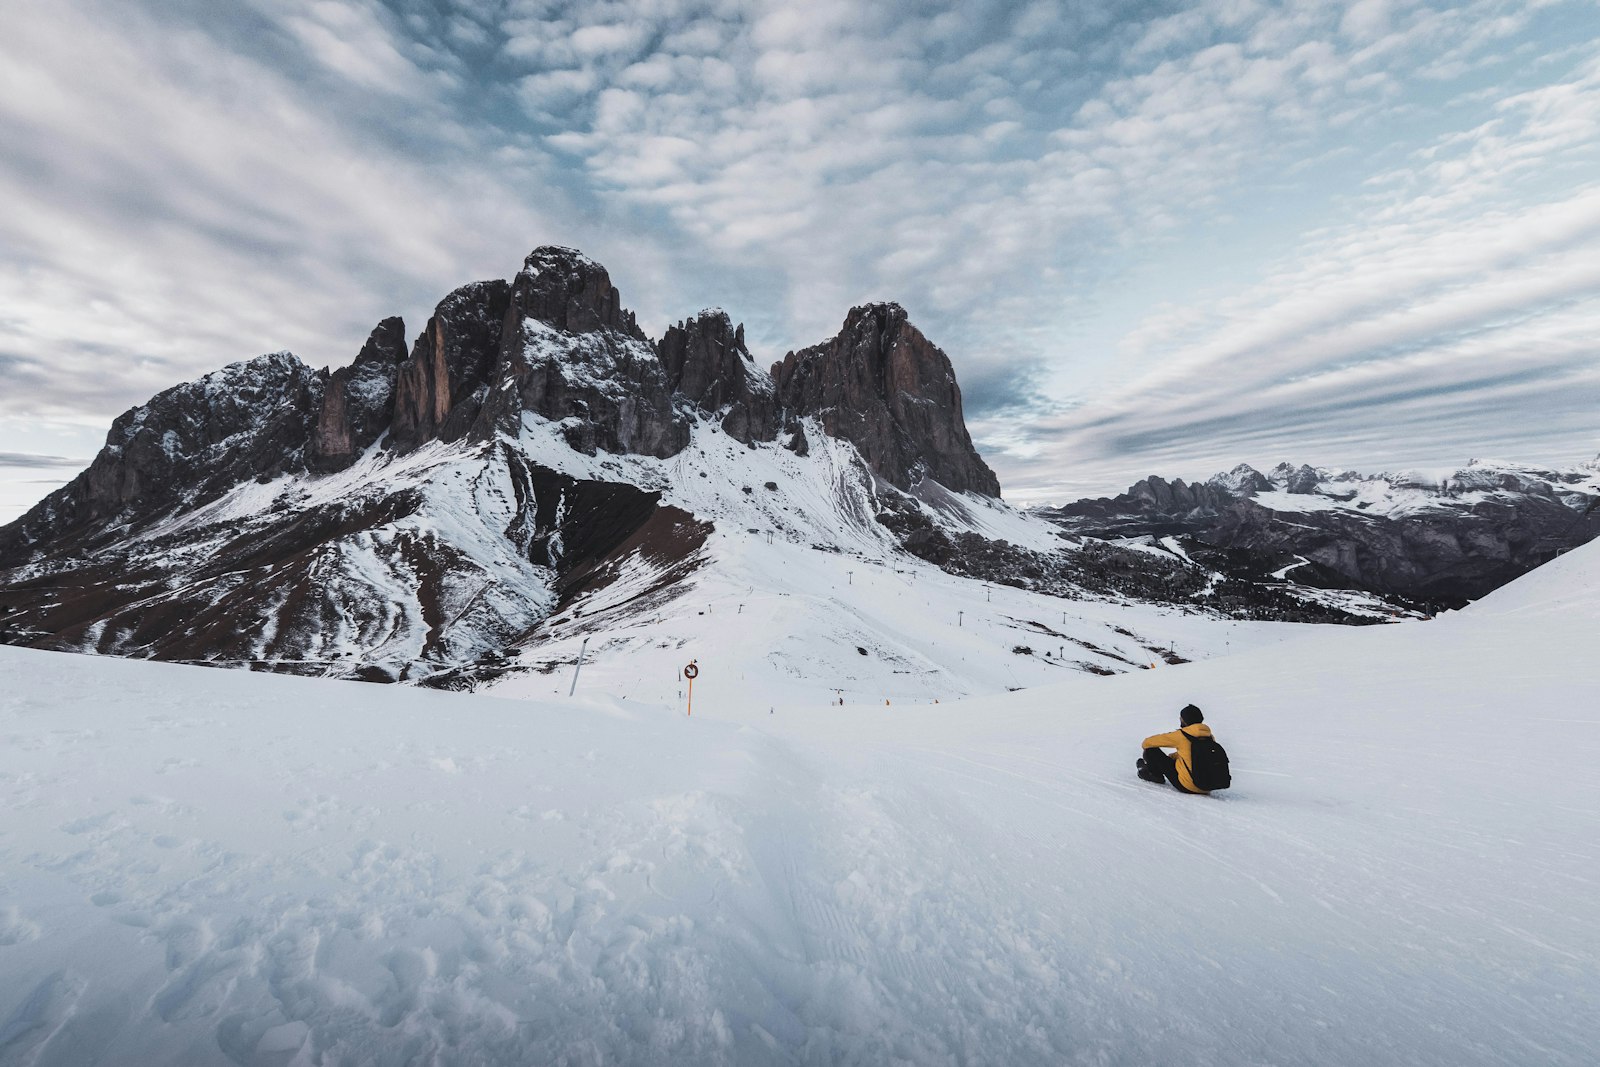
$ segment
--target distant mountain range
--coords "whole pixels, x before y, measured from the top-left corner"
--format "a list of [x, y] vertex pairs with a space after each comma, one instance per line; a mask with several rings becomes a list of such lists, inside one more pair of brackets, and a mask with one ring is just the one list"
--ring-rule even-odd
[[1245, 464], [1196, 484], [1147, 477], [1118, 497], [1085, 500], [1040, 512], [1072, 535], [1173, 545], [1174, 550], [1240, 578], [1289, 577], [1302, 584], [1357, 590], [1404, 599], [1429, 608], [1456, 607], [1482, 595], [1600, 533], [1600, 462], [1564, 470], [1475, 461], [1456, 471], [1370, 475], [1282, 464], [1263, 474]]
[[[951, 361], [892, 303], [852, 308], [836, 336], [760, 368], [728, 314], [710, 309], [647, 338], [601, 266], [570, 248], [537, 248], [512, 280], [471, 283], [446, 296], [408, 350], [401, 319], [379, 322], [350, 366], [312, 369], [287, 352], [265, 355], [168, 390], [117, 418], [89, 469], [0, 532], [0, 640], [39, 647], [389, 681], [473, 687], [539, 664], [573, 635], [630, 632], [654, 642], [696, 588], [773, 585], [797, 547], [890, 569], [931, 564], [971, 582], [951, 595], [982, 599], [980, 580], [1066, 600], [1168, 605], [1244, 619], [1358, 622], [1416, 613], [1481, 593], [1600, 531], [1596, 472], [1470, 466], [1442, 484], [1279, 467], [1265, 476], [1244, 467], [1196, 486], [1147, 478], [1121, 497], [1023, 514], [1000, 501], [998, 479], [972, 446]], [[1156, 646], [1121, 627], [1124, 649], [1049, 629], [1035, 618], [1016, 624], [1094, 651], [1081, 667], [1105, 673], [1138, 665]], [[815, 597], [793, 626], [838, 633], [860, 621], [862, 604]], [[905, 620], [881, 623], [883, 648], [894, 641]]]

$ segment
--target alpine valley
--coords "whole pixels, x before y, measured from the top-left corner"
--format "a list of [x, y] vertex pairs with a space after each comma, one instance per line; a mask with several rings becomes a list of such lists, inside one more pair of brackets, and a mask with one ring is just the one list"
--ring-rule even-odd
[[1121, 497], [1023, 513], [1002, 502], [997, 478], [972, 446], [951, 361], [892, 303], [852, 308], [836, 336], [761, 368], [727, 313], [710, 309], [647, 338], [601, 266], [570, 248], [540, 247], [511, 280], [471, 283], [446, 296], [409, 349], [400, 319], [379, 322], [350, 366], [315, 370], [287, 352], [265, 355], [168, 390], [119, 417], [89, 469], [0, 532], [0, 634], [6, 643], [49, 649], [527, 695], [565, 690], [568, 669], [587, 662], [590, 681], [622, 696], [676, 701], [685, 660], [704, 660], [703, 694], [727, 701], [929, 701], [1034, 686], [1073, 672], [1112, 674], [1284, 639], [1290, 622], [1367, 623], [1429, 614], [1479, 596], [1600, 531], [1600, 470], [1545, 471], [1480, 463], [1442, 478], [1362, 476], [1283, 466], [1265, 476], [1245, 467], [1198, 485], [1149, 478]]

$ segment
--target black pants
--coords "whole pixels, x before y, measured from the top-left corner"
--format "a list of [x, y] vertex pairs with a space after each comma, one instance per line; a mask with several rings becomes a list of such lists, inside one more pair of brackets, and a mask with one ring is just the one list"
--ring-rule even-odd
[[1140, 777], [1147, 781], [1156, 782], [1164, 780], [1180, 791], [1188, 793], [1192, 791], [1184, 787], [1179, 777], [1175, 756], [1159, 748], [1148, 748], [1143, 751], [1144, 766], [1141, 770]]

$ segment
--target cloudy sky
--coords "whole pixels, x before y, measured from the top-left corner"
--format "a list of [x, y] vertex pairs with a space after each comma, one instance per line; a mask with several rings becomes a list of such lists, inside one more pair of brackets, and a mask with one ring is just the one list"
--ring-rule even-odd
[[1119, 489], [1147, 472], [1198, 478], [1247, 460], [1381, 469], [1458, 464], [1478, 455], [1575, 464], [1600, 451], [1600, 11], [1592, 0], [1075, 2], [849, 3], [831, 0], [7, 0], [0, 24], [0, 521], [94, 454], [113, 415], [164, 387], [264, 351], [290, 349], [312, 364], [347, 363], [378, 319], [400, 312], [414, 335], [436, 299], [464, 280], [509, 276], [536, 244], [574, 244], [604, 263], [650, 333], [708, 304], [728, 307], [763, 360], [832, 335], [852, 303], [896, 299], [956, 363], [974, 436], [1015, 503], [1054, 502]]

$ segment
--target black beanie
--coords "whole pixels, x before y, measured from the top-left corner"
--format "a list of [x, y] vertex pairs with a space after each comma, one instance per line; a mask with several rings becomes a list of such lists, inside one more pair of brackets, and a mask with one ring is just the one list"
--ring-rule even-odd
[[1182, 709], [1180, 713], [1180, 722], [1181, 726], [1188, 726], [1198, 724], [1203, 722], [1203, 715], [1200, 708], [1190, 703]]

